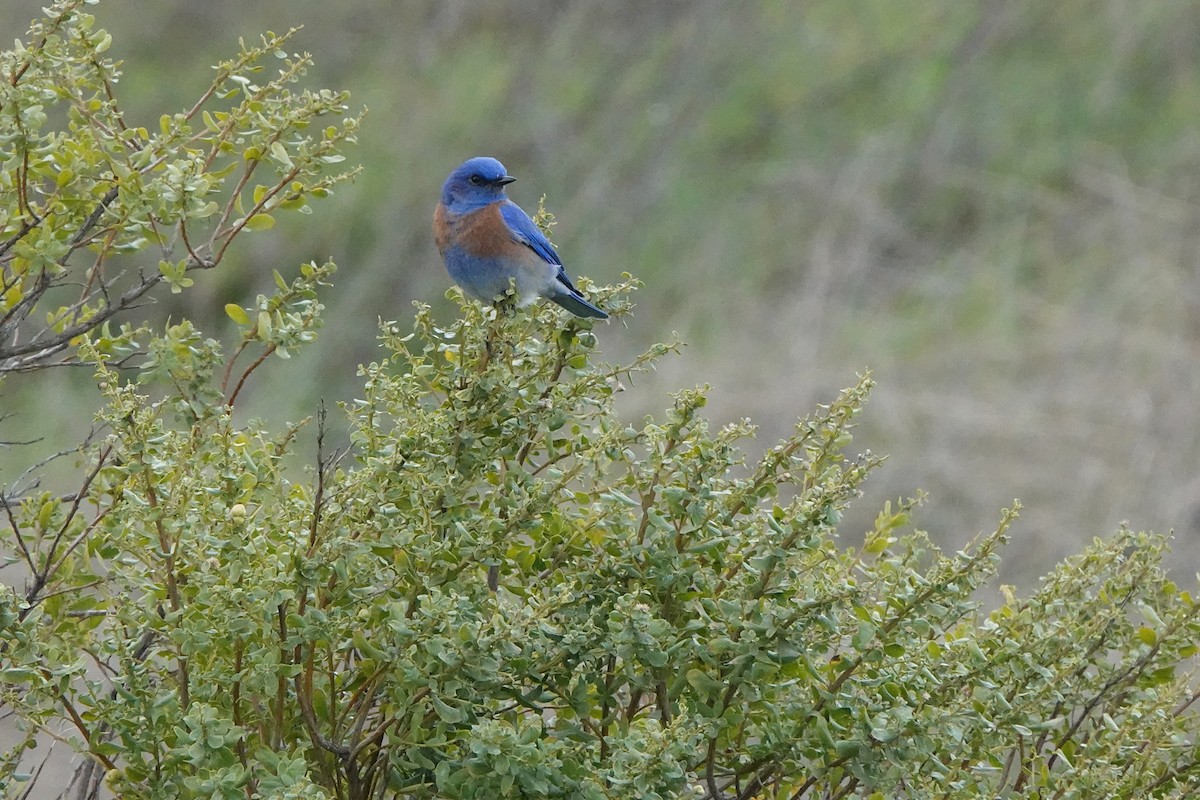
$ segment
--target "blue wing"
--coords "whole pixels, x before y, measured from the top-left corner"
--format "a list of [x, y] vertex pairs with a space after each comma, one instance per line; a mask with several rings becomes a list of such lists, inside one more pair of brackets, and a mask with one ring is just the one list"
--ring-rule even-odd
[[516, 240], [530, 248], [548, 263], [561, 267], [562, 263], [553, 247], [529, 216], [518, 206], [510, 201], [500, 203], [500, 215], [511, 233]]
[[553, 286], [547, 296], [552, 300], [578, 316], [605, 319], [608, 314], [587, 301], [571, 281], [565, 271], [561, 261], [553, 247], [529, 216], [518, 206], [510, 201], [504, 201], [499, 207], [501, 216], [514, 240], [528, 247], [555, 269], [555, 278], [559, 286]]

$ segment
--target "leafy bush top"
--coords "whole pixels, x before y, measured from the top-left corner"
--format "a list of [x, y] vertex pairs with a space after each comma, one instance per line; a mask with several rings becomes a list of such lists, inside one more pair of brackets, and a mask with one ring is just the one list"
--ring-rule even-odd
[[[1196, 606], [1163, 575], [1161, 537], [1125, 532], [1055, 569], [1037, 594], [985, 613], [972, 594], [992, 573], [1013, 512], [968, 551], [943, 555], [920, 533], [904, 533], [912, 503], [886, 508], [859, 547], [837, 540], [834, 526], [877, 459], [842, 455], [869, 381], [861, 381], [749, 466], [737, 446], [753, 429], [744, 422], [713, 431], [700, 415], [704, 391], [681, 391], [664, 418], [631, 426], [612, 412], [613, 393], [669, 345], [620, 368], [592, 362], [597, 333], [547, 307], [514, 316], [464, 302], [460, 319], [441, 325], [421, 306], [410, 334], [385, 326], [380, 361], [363, 367], [364, 395], [347, 407], [352, 443], [348, 453], [322, 451], [309, 477], [296, 482], [282, 467], [297, 432], [236, 425], [217, 399], [222, 349], [182, 323], [149, 340], [150, 360], [134, 382], [101, 364], [107, 429], [84, 492], [88, 513], [52, 497], [31, 498], [14, 510], [8, 540], [20, 537], [34, 565], [54, 564], [46, 584], [31, 596], [6, 595], [5, 701], [31, 722], [48, 723], [66, 709], [76, 743], [109, 768], [109, 783], [124, 796], [272, 796], [623, 797], [910, 796], [1050, 792], [1079, 796], [1172, 796], [1195, 782], [1193, 694], [1180, 666], [1195, 655]], [[628, 312], [627, 285], [593, 289], [620, 316]]]

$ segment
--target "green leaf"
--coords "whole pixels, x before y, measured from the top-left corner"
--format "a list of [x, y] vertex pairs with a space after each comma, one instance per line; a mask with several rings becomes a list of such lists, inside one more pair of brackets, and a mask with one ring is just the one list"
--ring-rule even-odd
[[459, 723], [466, 719], [466, 715], [463, 710], [448, 705], [435, 696], [431, 695], [430, 700], [437, 716], [444, 722], [451, 724]]
[[266, 311], [260, 311], [257, 317], [257, 335], [260, 340], [265, 341], [269, 341], [273, 331], [273, 327], [270, 313]]
[[267, 230], [275, 226], [275, 219], [270, 215], [263, 213], [259, 213], [249, 218], [245, 223], [245, 228], [250, 230], [257, 231]]
[[710, 696], [724, 689], [724, 685], [710, 676], [706, 671], [696, 668], [691, 668], [686, 673], [686, 679], [688, 684], [705, 696]]
[[286, 168], [291, 169], [294, 167], [293, 163], [285, 147], [280, 142], [276, 141], [270, 145], [270, 151], [273, 158]]
[[231, 303], [225, 305], [224, 309], [228, 317], [239, 325], [246, 326], [250, 325], [250, 318], [246, 311], [241, 306]]
[[868, 622], [862, 620], [859, 624], [851, 642], [855, 650], [862, 651], [866, 650], [871, 644], [874, 639], [876, 631], [875, 626]]

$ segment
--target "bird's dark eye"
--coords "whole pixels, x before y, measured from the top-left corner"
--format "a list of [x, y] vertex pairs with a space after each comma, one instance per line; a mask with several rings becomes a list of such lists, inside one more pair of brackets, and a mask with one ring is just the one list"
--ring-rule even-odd
[[469, 181], [472, 184], [478, 186], [482, 185], [484, 182], [483, 177], [477, 174], [475, 174], [470, 176]]

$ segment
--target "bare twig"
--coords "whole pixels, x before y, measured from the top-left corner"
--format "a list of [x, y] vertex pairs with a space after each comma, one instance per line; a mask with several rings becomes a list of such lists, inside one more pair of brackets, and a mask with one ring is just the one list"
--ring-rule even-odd
[[246, 335], [235, 351], [229, 358], [226, 364], [222, 379], [221, 388], [222, 394], [227, 391], [234, 364], [254, 339], [257, 333], [257, 323]]
[[238, 396], [250, 374], [265, 362], [270, 355], [274, 353], [277, 348], [276, 344], [272, 342], [264, 351], [242, 374], [232, 393], [227, 401], [227, 405], [231, 407], [235, 404]]
[[[38, 485], [37, 478], [29, 479], [40, 470], [57, 459], [83, 451], [89, 447], [97, 434], [98, 429], [93, 427], [81, 443], [73, 447], [64, 449], [51, 454], [29, 466], [9, 485], [11, 489], [6, 496], [8, 500], [18, 499], [24, 494]], [[16, 444], [33, 444], [43, 439], [39, 438], [28, 442], [21, 442]], [[26, 480], [30, 480], [27, 486], [22, 485]], [[77, 492], [67, 497], [77, 496]], [[4, 495], [4, 491], [0, 491], [0, 496]]]
[[12, 371], [3, 361], [25, 355], [35, 354], [35, 358], [43, 358], [68, 346], [72, 339], [99, 327], [118, 313], [132, 308], [135, 302], [165, 279], [159, 272], [151, 275], [141, 275], [138, 283], [120, 295], [115, 304], [98, 309], [95, 315], [86, 320], [73, 324], [53, 336], [43, 339], [39, 335], [26, 344], [14, 344], [5, 348], [0, 348], [0, 373]]

